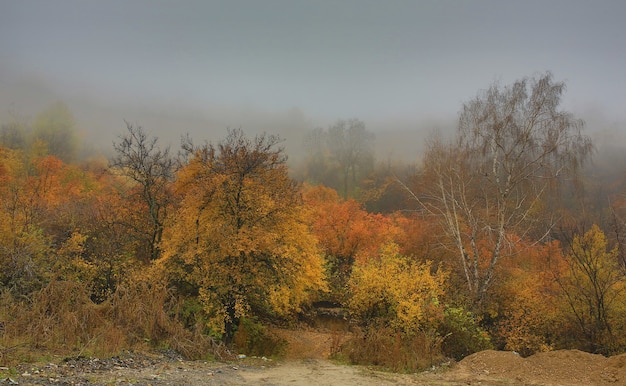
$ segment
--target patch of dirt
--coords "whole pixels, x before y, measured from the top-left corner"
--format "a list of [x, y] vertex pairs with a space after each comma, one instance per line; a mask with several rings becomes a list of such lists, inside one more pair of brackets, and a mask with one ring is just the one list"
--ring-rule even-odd
[[0, 385], [152, 385], [156, 386], [175, 385], [345, 385], [350, 386], [365, 385], [626, 385], [626, 354], [608, 358], [575, 350], [564, 350], [538, 354], [525, 359], [512, 352], [485, 351], [473, 354], [446, 368], [438, 368], [419, 374], [396, 374], [377, 371], [366, 367], [339, 365], [326, 359], [335, 345], [347, 336], [337, 332], [313, 330], [275, 330], [277, 334], [286, 339], [290, 344], [286, 360], [274, 361], [264, 358], [245, 358], [227, 362], [185, 361], [173, 352], [150, 354], [128, 352], [120, 357], [101, 359], [79, 357], [62, 360], [53, 363], [25, 364], [9, 369], [0, 365]]
[[473, 354], [465, 358], [455, 365], [447, 372], [440, 374], [422, 374], [423, 379], [435, 380], [439, 379], [454, 382], [466, 382], [463, 384], [489, 384], [551, 385], [626, 385], [626, 354], [607, 358], [600, 355], [592, 354], [576, 350], [561, 350], [536, 354], [527, 358], [523, 358], [512, 352], [502, 352], [489, 350]]
[[276, 328], [271, 330], [275, 335], [283, 339], [287, 342], [287, 351], [284, 356], [289, 359], [328, 359], [333, 353], [337, 351], [341, 344], [349, 338], [350, 334], [343, 330], [329, 330], [309, 329], [289, 330]]

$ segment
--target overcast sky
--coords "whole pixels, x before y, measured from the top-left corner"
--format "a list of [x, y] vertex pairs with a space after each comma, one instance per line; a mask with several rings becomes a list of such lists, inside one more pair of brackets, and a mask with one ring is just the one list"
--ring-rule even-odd
[[32, 86], [42, 100], [52, 95], [65, 100], [79, 118], [88, 116], [80, 109], [91, 109], [91, 118], [121, 123], [123, 118], [155, 125], [166, 125], [172, 134], [186, 131], [179, 127], [205, 124], [218, 127], [277, 126], [284, 133], [290, 124], [304, 126], [325, 126], [340, 118], [360, 118], [373, 131], [380, 132], [386, 129], [423, 130], [425, 126], [454, 120], [462, 104], [495, 81], [507, 84], [522, 77], [551, 71], [556, 79], [568, 83], [563, 106], [584, 118], [586, 114], [600, 114], [609, 122], [626, 122], [626, 1], [536, 0], [416, 1], [318, 0], [180, 1], [130, 0], [20, 1], [0, 0], [0, 90], [0, 110], [15, 109], [29, 113], [25, 100], [35, 97], [22, 90]]

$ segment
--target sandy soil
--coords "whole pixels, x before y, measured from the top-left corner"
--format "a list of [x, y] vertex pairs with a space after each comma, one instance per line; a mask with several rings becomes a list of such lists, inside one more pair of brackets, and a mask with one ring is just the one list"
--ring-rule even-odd
[[366, 367], [339, 365], [326, 359], [332, 347], [342, 337], [328, 333], [312, 331], [283, 332], [291, 344], [287, 359], [277, 362], [261, 358], [246, 358], [230, 362], [185, 361], [171, 353], [155, 355], [128, 353], [121, 357], [104, 359], [74, 358], [57, 363], [23, 364], [14, 369], [0, 368], [0, 385], [174, 385], [433, 385], [626, 385], [626, 354], [609, 358], [573, 350], [567, 350], [538, 354], [525, 359], [511, 352], [484, 351], [471, 355], [446, 369], [441, 368], [419, 374], [396, 374], [377, 371]]

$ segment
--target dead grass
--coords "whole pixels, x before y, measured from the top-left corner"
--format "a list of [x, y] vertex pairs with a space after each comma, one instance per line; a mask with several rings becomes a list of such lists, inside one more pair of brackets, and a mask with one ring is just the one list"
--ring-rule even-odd
[[4, 297], [0, 303], [0, 319], [4, 327], [0, 335], [0, 363], [6, 364], [33, 360], [51, 353], [67, 356], [90, 355], [100, 357], [117, 355], [123, 350], [173, 349], [189, 359], [227, 356], [228, 352], [224, 347], [202, 333], [202, 328], [188, 329], [177, 318], [177, 311], [180, 304], [172, 293], [162, 285], [143, 282], [120, 286], [107, 302], [96, 304], [90, 300], [88, 287], [80, 283], [64, 281], [54, 281], [29, 299], [18, 301]]
[[397, 372], [414, 372], [426, 369], [444, 360], [441, 350], [441, 340], [424, 332], [419, 332], [410, 336], [386, 327], [377, 328], [371, 327], [366, 329], [355, 331], [352, 337], [341, 348], [337, 356], [347, 358], [352, 364], [371, 365]]

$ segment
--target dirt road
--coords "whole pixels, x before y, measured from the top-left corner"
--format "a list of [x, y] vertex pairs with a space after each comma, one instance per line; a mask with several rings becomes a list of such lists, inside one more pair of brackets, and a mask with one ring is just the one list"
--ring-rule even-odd
[[59, 365], [50, 364], [40, 365], [22, 365], [18, 367], [19, 374], [6, 376], [0, 381], [0, 385], [149, 385], [157, 386], [174, 385], [345, 385], [386, 385], [419, 384], [414, 376], [371, 371], [363, 367], [336, 365], [327, 360], [313, 359], [288, 360], [277, 363], [253, 358], [230, 363], [224, 363], [193, 361], [165, 361], [155, 360], [149, 365], [146, 360], [134, 361], [132, 366], [123, 363], [106, 364], [107, 360], [80, 359], [81, 363], [74, 361]]

